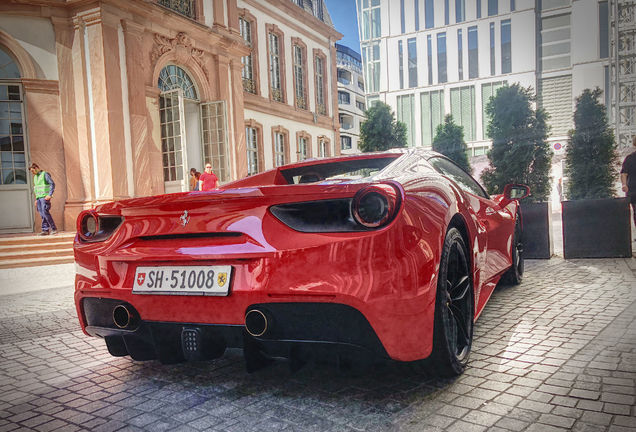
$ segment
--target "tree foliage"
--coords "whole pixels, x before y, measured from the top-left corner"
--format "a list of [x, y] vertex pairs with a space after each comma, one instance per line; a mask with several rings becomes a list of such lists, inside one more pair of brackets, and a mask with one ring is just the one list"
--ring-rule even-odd
[[467, 154], [467, 146], [464, 140], [464, 136], [463, 127], [455, 124], [451, 115], [445, 115], [444, 123], [437, 126], [436, 133], [432, 145], [433, 150], [446, 156], [452, 160], [466, 171], [470, 173], [472, 169], [469, 162]]
[[531, 190], [530, 201], [547, 201], [550, 191], [550, 175], [552, 152], [547, 141], [549, 129], [547, 122], [548, 114], [542, 109], [534, 110], [532, 104], [535, 100], [531, 87], [525, 88], [517, 84], [502, 86], [487, 104], [486, 111], [490, 119], [487, 130], [494, 143], [487, 155], [491, 165], [482, 173], [481, 178], [489, 193], [502, 193], [505, 185], [509, 183], [520, 183], [528, 185]]
[[407, 130], [405, 124], [395, 119], [395, 116], [390, 106], [381, 102], [378, 102], [365, 111], [366, 119], [361, 125], [360, 140], [359, 147], [362, 152], [383, 151], [390, 148], [405, 147], [407, 144]]
[[602, 92], [598, 87], [594, 90], [586, 89], [576, 100], [576, 107], [574, 115], [574, 129], [569, 132], [569, 141], [566, 150], [566, 167], [565, 172], [568, 177], [567, 192], [567, 197], [572, 200], [583, 199], [606, 198], [615, 196], [614, 191], [614, 182], [616, 178], [617, 163], [618, 159], [614, 135], [607, 122], [606, 107], [597, 101]]

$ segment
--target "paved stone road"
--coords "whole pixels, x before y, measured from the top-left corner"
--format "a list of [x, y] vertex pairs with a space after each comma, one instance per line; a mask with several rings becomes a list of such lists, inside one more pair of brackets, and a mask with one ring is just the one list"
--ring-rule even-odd
[[230, 350], [219, 360], [170, 366], [109, 356], [102, 341], [82, 335], [72, 305], [72, 288], [61, 288], [0, 297], [0, 432], [12, 430], [113, 431], [117, 430], [182, 431], [211, 430], [234, 431], [483, 431], [557, 431], [636, 431], [636, 260], [564, 260], [556, 257], [548, 261], [529, 261], [523, 285], [496, 290], [476, 326], [474, 348], [469, 368], [458, 380], [445, 380], [421, 377], [402, 365], [388, 364], [360, 376], [343, 375], [330, 366], [309, 365], [293, 375], [283, 361], [251, 375], [246, 374], [240, 351]]

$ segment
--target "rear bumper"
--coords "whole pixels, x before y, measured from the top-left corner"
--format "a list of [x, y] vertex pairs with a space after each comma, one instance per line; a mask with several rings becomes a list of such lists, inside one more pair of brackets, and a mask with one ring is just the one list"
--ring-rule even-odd
[[244, 348], [247, 343], [254, 343], [269, 356], [284, 357], [298, 356], [305, 358], [344, 354], [353, 356], [388, 358], [388, 354], [370, 324], [359, 311], [347, 305], [332, 303], [272, 303], [251, 305], [248, 310], [258, 310], [266, 316], [268, 325], [262, 335], [255, 337], [248, 334], [244, 325], [232, 325], [193, 323], [165, 322], [134, 320], [128, 328], [118, 328], [113, 321], [113, 309], [119, 305], [124, 305], [131, 310], [132, 315], [139, 315], [132, 305], [120, 300], [104, 298], [83, 298], [82, 304], [87, 324], [85, 329], [88, 334], [104, 338], [111, 354], [117, 356], [129, 355], [136, 360], [146, 360], [157, 359], [164, 363], [172, 363], [188, 360], [201, 360], [219, 357], [226, 348]]

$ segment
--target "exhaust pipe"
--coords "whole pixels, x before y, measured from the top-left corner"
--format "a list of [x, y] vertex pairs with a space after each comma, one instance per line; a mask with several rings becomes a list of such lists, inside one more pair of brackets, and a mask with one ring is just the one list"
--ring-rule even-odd
[[113, 321], [115, 325], [119, 328], [124, 329], [135, 326], [137, 322], [137, 317], [136, 313], [129, 309], [126, 305], [120, 304], [115, 307], [113, 311]]
[[245, 327], [247, 331], [251, 336], [255, 337], [259, 337], [265, 334], [268, 329], [268, 320], [266, 315], [261, 310], [255, 309], [251, 309], [246, 313], [245, 320]]

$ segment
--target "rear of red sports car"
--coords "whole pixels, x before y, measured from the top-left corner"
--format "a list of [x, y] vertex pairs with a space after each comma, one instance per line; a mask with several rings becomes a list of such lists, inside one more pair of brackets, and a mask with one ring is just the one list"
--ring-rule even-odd
[[[232, 184], [218, 191], [181, 193], [104, 204], [79, 216], [75, 250], [77, 272], [75, 302], [84, 333], [104, 338], [111, 355], [128, 355], [137, 360], [157, 359], [166, 363], [219, 357], [227, 347], [243, 348], [248, 362], [267, 356], [302, 357], [319, 354], [357, 354], [409, 361], [425, 358], [431, 354], [438, 265], [449, 208], [454, 205], [441, 188], [426, 190], [418, 196], [408, 197], [400, 181], [367, 176], [397, 162], [398, 154], [347, 158], [349, 167], [330, 160], [289, 166]], [[345, 170], [348, 177], [338, 177]]]

